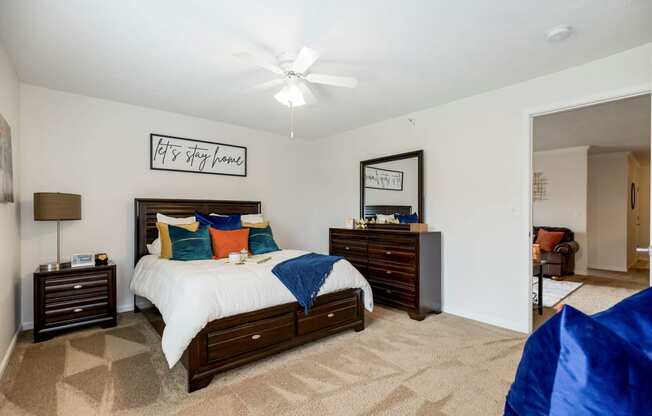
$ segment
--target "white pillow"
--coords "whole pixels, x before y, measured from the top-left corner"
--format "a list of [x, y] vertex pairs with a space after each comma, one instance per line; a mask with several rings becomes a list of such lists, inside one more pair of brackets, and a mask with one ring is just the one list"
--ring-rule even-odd
[[264, 223], [265, 221], [264, 216], [261, 214], [247, 214], [241, 216], [241, 221], [242, 223], [255, 224]]
[[157, 212], [157, 222], [159, 222], [171, 225], [182, 225], [191, 224], [195, 222], [196, 220], [195, 216], [193, 216], [182, 218], [171, 217]]
[[395, 218], [394, 214], [385, 215], [383, 214], [376, 214], [376, 223], [379, 224], [386, 224], [391, 222], [389, 221], [393, 221]]
[[161, 243], [159, 238], [156, 238], [151, 244], [147, 244], [147, 247], [149, 254], [160, 256], [161, 252]]

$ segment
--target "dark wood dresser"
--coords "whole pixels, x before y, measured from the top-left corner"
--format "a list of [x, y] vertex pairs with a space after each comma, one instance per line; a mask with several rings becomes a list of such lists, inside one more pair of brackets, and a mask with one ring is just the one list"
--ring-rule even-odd
[[116, 302], [116, 266], [112, 263], [108, 265], [72, 268], [63, 266], [60, 270], [46, 271], [37, 268], [34, 274], [34, 342], [44, 341], [61, 331], [73, 329], [89, 325], [99, 325], [106, 327], [115, 326], [117, 321]]
[[368, 229], [362, 230], [330, 228], [329, 248], [330, 254], [342, 256], [351, 262], [364, 276], [372, 287], [375, 303], [396, 307], [405, 310], [412, 319], [423, 320], [428, 312], [441, 313], [441, 232], [415, 232], [399, 230]]

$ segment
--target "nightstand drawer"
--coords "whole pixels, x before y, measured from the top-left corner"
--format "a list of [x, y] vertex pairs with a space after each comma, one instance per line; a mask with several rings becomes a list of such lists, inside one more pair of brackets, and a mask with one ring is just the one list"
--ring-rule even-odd
[[108, 298], [104, 297], [105, 298], [90, 299], [83, 302], [68, 302], [56, 305], [51, 305], [51, 307], [46, 307], [45, 314], [45, 325], [47, 326], [54, 323], [59, 324], [64, 321], [74, 320], [91, 316], [102, 316], [110, 314]]
[[101, 286], [107, 286], [109, 281], [109, 273], [103, 272], [99, 273], [90, 273], [70, 275], [66, 275], [55, 277], [46, 277], [44, 283], [46, 296], [49, 294], [62, 291], [77, 290], [85, 288]]

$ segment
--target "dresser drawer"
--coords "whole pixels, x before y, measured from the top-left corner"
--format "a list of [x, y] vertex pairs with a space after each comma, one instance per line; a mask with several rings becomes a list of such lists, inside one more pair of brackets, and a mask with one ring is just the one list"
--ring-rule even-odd
[[353, 241], [337, 240], [339, 241], [332, 241], [331, 244], [330, 249], [333, 255], [360, 257], [365, 258], [367, 255], [367, 246], [366, 242], [363, 244], [357, 244]]
[[386, 247], [401, 247], [408, 250], [416, 250], [418, 235], [417, 233], [410, 233], [406, 234], [402, 233], [397, 233], [387, 232], [385, 233], [370, 233], [368, 240], [370, 245], [378, 245]]
[[44, 280], [44, 291], [46, 296], [55, 294], [59, 292], [72, 291], [82, 289], [102, 286], [107, 287], [109, 282], [109, 273], [101, 272], [99, 273], [92, 273], [69, 275], [65, 275], [54, 277], [49, 277]]
[[261, 350], [265, 348], [293, 338], [295, 334], [295, 321], [293, 312], [238, 326], [225, 330], [215, 331], [208, 334], [208, 346], [207, 357], [208, 361], [225, 360], [239, 355], [257, 350]]
[[374, 244], [370, 243], [368, 247], [368, 254], [369, 258], [383, 260], [387, 262], [404, 264], [407, 265], [416, 265], [416, 250], [406, 250], [402, 247], [392, 246], [381, 244]]
[[402, 265], [385, 262], [381, 260], [370, 258], [367, 267], [367, 276], [371, 277], [375, 277], [387, 280], [395, 280], [407, 282], [413, 284], [417, 279], [416, 271], [414, 267], [403, 267]]
[[368, 281], [372, 289], [374, 297], [374, 301], [380, 304], [412, 309], [416, 307], [416, 290], [414, 284], [404, 284], [394, 281], [390, 281], [378, 278], [367, 278]]
[[324, 329], [347, 322], [352, 322], [358, 319], [358, 306], [355, 299], [351, 298], [328, 303], [322, 306], [312, 308], [307, 316], [303, 311], [298, 312], [298, 334], [302, 335]]

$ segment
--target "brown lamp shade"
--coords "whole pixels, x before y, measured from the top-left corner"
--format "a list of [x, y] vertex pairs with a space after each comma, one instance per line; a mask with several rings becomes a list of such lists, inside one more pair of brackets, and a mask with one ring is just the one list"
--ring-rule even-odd
[[39, 221], [52, 221], [77, 220], [81, 220], [81, 195], [76, 194], [39, 192], [34, 194], [34, 220]]

